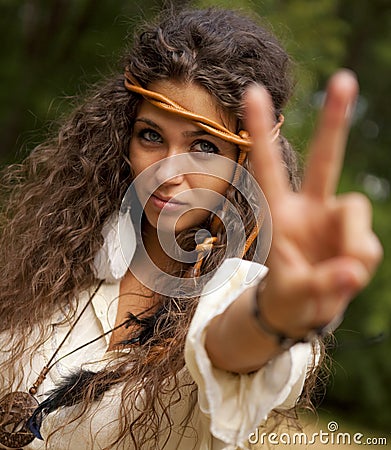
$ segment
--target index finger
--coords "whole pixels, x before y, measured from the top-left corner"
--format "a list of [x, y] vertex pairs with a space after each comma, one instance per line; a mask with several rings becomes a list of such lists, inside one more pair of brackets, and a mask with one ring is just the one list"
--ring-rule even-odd
[[272, 141], [271, 132], [273, 127], [272, 112], [273, 109], [270, 97], [266, 90], [259, 86], [250, 88], [246, 95], [246, 125], [251, 137], [252, 143], [252, 147], [249, 156], [254, 172], [254, 176], [265, 195], [271, 208], [289, 189], [287, 176], [284, 167], [277, 145]]
[[302, 191], [312, 196], [323, 199], [335, 193], [339, 179], [342, 167], [348, 133], [350, 125], [350, 117], [357, 94], [358, 90], [358, 83], [353, 73], [347, 70], [341, 70], [330, 79], [327, 90], [326, 102], [322, 111], [316, 133], [310, 147], [309, 158], [302, 187]]

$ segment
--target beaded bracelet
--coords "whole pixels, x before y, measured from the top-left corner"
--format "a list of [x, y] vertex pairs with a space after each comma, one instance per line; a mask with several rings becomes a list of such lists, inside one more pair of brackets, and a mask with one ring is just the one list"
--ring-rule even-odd
[[323, 337], [327, 334], [335, 329], [339, 325], [342, 320], [342, 317], [338, 317], [334, 320], [324, 326], [322, 326], [312, 329], [304, 336], [300, 338], [294, 338], [287, 335], [283, 332], [277, 329], [266, 320], [260, 309], [260, 305], [258, 301], [258, 295], [265, 285], [264, 279], [258, 286], [253, 297], [252, 313], [257, 322], [259, 328], [266, 334], [274, 338], [276, 342], [283, 350], [287, 350], [297, 343], [306, 343], [314, 341], [317, 338]]

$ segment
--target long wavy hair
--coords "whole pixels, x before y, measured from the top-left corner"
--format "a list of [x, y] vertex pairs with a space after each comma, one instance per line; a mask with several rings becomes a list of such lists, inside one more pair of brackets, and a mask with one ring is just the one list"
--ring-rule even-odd
[[[21, 164], [8, 167], [2, 175], [1, 225], [0, 330], [14, 337], [11, 358], [1, 364], [0, 373], [11, 372], [28, 348], [38, 348], [46, 336], [45, 323], [59, 308], [68, 316], [75, 313], [79, 294], [96, 283], [93, 266], [94, 257], [103, 242], [101, 233], [104, 223], [119, 209], [123, 196], [132, 180], [132, 170], [127, 155], [136, 113], [141, 97], [125, 89], [123, 71], [125, 65], [144, 88], [156, 80], [174, 79], [186, 83], [196, 83], [206, 89], [222, 107], [238, 118], [238, 127], [243, 117], [243, 96], [248, 86], [256, 82], [265, 86], [272, 98], [276, 119], [281, 113], [292, 92], [291, 60], [273, 35], [254, 18], [228, 10], [210, 8], [202, 10], [167, 10], [152, 22], [142, 25], [125, 55], [118, 73], [96, 86], [65, 120], [54, 136], [35, 148]], [[182, 387], [186, 387], [194, 406], [196, 387], [190, 377], [179, 375], [186, 371], [183, 353], [186, 336], [199, 296], [179, 300], [174, 294], [169, 297], [160, 296], [158, 310], [153, 316], [151, 332], [143, 335], [142, 344], [127, 356], [111, 364], [110, 370], [116, 369], [116, 382], [122, 382], [121, 415], [117, 437], [113, 438], [112, 447], [116, 447], [129, 433], [136, 449], [157, 448], [162, 436], [169, 436], [171, 428], [170, 409], [181, 400]], [[99, 392], [109, 389], [113, 382], [104, 372], [92, 378], [83, 389], [78, 418], [83, 416]], [[281, 134], [278, 141], [293, 190], [299, 188], [299, 175], [296, 155]], [[247, 232], [252, 229], [254, 218], [247, 203], [234, 189], [229, 188], [226, 195], [240, 213]], [[219, 232], [219, 243], [203, 262], [201, 274], [209, 272], [218, 266], [224, 257], [225, 230]], [[195, 228], [184, 233], [179, 238], [183, 246], [194, 249]], [[308, 394], [314, 385], [313, 376], [299, 402], [307, 407], [310, 401]], [[135, 401], [142, 397], [143, 410], [134, 414]], [[175, 268], [177, 276], [186, 276], [189, 267]], [[252, 247], [245, 257], [252, 260], [255, 251]], [[37, 339], [31, 342], [32, 333], [38, 331]], [[202, 227], [211, 226], [209, 220]], [[244, 166], [251, 170], [247, 161]]]

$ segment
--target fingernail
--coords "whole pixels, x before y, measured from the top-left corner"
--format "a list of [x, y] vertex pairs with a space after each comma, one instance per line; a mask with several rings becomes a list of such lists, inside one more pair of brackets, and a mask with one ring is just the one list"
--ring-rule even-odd
[[333, 89], [334, 93], [338, 92], [339, 99], [343, 99], [348, 102], [345, 108], [344, 117], [347, 121], [351, 122], [354, 117], [354, 113], [356, 108], [356, 100], [358, 93], [359, 88], [357, 78], [355, 73], [348, 69], [341, 69], [332, 76], [329, 82], [329, 88]]
[[351, 122], [353, 117], [353, 112], [355, 108], [354, 107], [351, 103], [349, 103], [346, 108], [345, 113], [345, 120], [349, 122]]
[[346, 107], [345, 114], [345, 119], [348, 123], [350, 125], [357, 119], [356, 110], [357, 112], [358, 97], [353, 101], [348, 103]]

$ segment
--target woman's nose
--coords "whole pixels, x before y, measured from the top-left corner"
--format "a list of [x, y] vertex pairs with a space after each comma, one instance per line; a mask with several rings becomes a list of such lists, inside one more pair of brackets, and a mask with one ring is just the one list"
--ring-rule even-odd
[[183, 160], [183, 155], [177, 154], [175, 155], [169, 156], [163, 159], [158, 163], [156, 168], [155, 175], [156, 180], [159, 185], [166, 184], [181, 184], [183, 181], [186, 173], [184, 168]]

